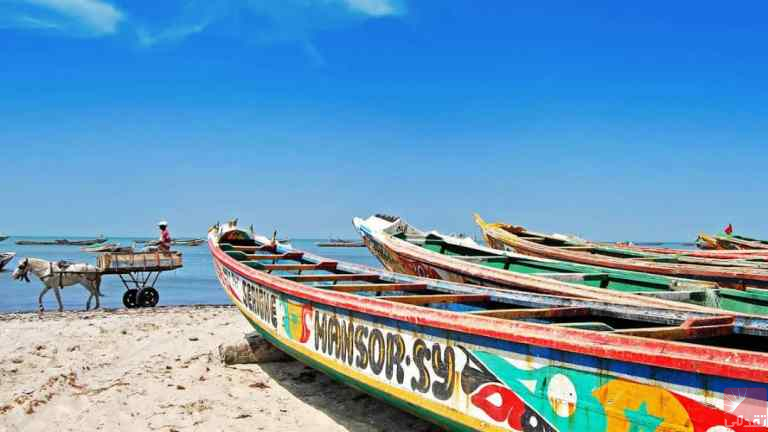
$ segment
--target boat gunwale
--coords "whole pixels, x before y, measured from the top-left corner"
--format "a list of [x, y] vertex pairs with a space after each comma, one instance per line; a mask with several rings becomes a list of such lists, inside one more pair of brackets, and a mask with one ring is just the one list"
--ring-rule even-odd
[[[499, 223], [486, 223], [481, 226], [484, 236], [490, 237], [513, 248], [519, 247], [537, 256], [541, 256], [545, 258], [574, 262], [582, 264], [623, 269], [642, 272], [655, 272], [674, 277], [690, 278], [691, 274], [710, 278], [752, 280], [768, 283], [768, 269], [763, 268], [728, 266], [724, 264], [709, 266], [704, 264], [670, 263], [644, 261], [634, 258], [615, 258], [610, 256], [590, 254], [567, 250], [558, 247], [538, 244], [508, 231], [501, 227]], [[519, 227], [529, 233], [534, 233], [523, 227]]]
[[[250, 268], [228, 255], [220, 248], [215, 233], [210, 233], [208, 245], [215, 260], [244, 278], [277, 291], [305, 300], [340, 309], [407, 322], [412, 324], [532, 346], [537, 346], [596, 357], [685, 371], [756, 382], [768, 383], [768, 374], [764, 373], [763, 367], [768, 361], [768, 354], [762, 353], [621, 335], [600, 333], [489, 317], [475, 316], [454, 312], [391, 302], [376, 298], [370, 298], [348, 293], [329, 291], [285, 279]], [[398, 277], [395, 273], [384, 271], [379, 273]], [[429, 279], [406, 277], [430, 283]], [[349, 269], [356, 266], [347, 264]], [[367, 266], [358, 266], [362, 270]]]

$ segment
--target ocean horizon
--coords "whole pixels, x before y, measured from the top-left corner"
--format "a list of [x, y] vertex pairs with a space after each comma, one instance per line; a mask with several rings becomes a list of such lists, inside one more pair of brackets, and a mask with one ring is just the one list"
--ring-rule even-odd
[[[65, 260], [78, 263], [83, 262], [95, 265], [97, 254], [80, 251], [80, 246], [46, 245], [16, 245], [14, 241], [23, 239], [48, 240], [65, 238], [74, 240], [92, 238], [85, 236], [13, 236], [0, 243], [0, 251], [16, 252], [16, 256], [0, 274], [0, 313], [37, 311], [37, 298], [43, 286], [39, 279], [32, 277], [30, 283], [12, 280], [11, 274], [22, 257], [32, 257], [53, 261]], [[184, 267], [179, 269], [162, 273], [155, 287], [160, 294], [159, 306], [206, 304], [230, 304], [230, 300], [223, 291], [214, 273], [210, 254], [205, 243], [196, 247], [174, 246], [174, 250], [182, 251]], [[379, 261], [369, 253], [368, 248], [320, 248], [314, 243], [328, 239], [320, 238], [292, 239], [290, 243], [296, 248], [335, 260], [351, 262], [381, 268]], [[118, 275], [105, 275], [102, 280], [101, 290], [104, 296], [100, 299], [102, 307], [113, 308], [123, 307], [122, 298], [125, 288]], [[83, 287], [76, 285], [62, 289], [62, 302], [66, 310], [83, 310], [89, 294]], [[136, 240], [149, 240], [157, 237], [107, 237], [107, 241], [129, 246]], [[44, 296], [43, 303], [46, 310], [56, 310], [57, 304], [52, 289]], [[666, 247], [690, 248], [690, 242], [641, 242], [636, 244], [651, 243]]]
[[[14, 241], [23, 239], [44, 240], [61, 238], [76, 239], [94, 238], [79, 236], [14, 236], [0, 243], [0, 251], [15, 252], [16, 256], [0, 274], [0, 313], [37, 311], [37, 299], [43, 285], [39, 279], [30, 276], [31, 283], [13, 280], [10, 275], [22, 257], [32, 257], [53, 261], [63, 260], [95, 264], [98, 254], [81, 251], [79, 246], [45, 245], [16, 245]], [[195, 247], [176, 246], [172, 248], [183, 253], [184, 268], [162, 273], [159, 278], [156, 287], [160, 295], [158, 306], [204, 304], [231, 304], [214, 274], [212, 261], [207, 245], [203, 244]], [[381, 267], [378, 261], [368, 252], [367, 248], [320, 248], [315, 245], [316, 241], [328, 239], [295, 239], [290, 242], [296, 248], [337, 260]], [[105, 275], [102, 280], [101, 290], [104, 296], [101, 300], [101, 307], [114, 308], [123, 307], [122, 298], [125, 288], [117, 275]], [[80, 284], [62, 289], [62, 302], [66, 310], [77, 310], [84, 309], [88, 296], [87, 292]], [[56, 310], [57, 306], [54, 293], [50, 289], [43, 299], [43, 304], [46, 310]], [[108, 237], [109, 242], [119, 243], [124, 246], [131, 245], [134, 240], [155, 239], [136, 237]]]

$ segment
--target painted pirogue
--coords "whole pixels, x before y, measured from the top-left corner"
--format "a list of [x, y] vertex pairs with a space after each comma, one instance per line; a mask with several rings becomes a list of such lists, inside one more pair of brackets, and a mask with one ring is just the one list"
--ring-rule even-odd
[[542, 431], [625, 431], [632, 430], [730, 432], [767, 431], [748, 418], [745, 422], [729, 404], [733, 394], [745, 406], [765, 406], [768, 387], [767, 325], [760, 319], [648, 307], [639, 308], [615, 303], [472, 286], [407, 276], [363, 266], [334, 261], [296, 250], [228, 224], [212, 227], [208, 237], [216, 274], [229, 297], [258, 332], [289, 355], [335, 378], [451, 430]]
[[709, 250], [714, 249], [719, 251], [726, 250], [735, 253], [739, 253], [768, 254], [768, 241], [762, 240], [736, 235], [716, 235], [700, 234], [697, 239], [696, 243], [700, 248]]
[[499, 249], [511, 250], [528, 255], [603, 267], [711, 281], [715, 282], [724, 287], [749, 290], [749, 287], [768, 288], [768, 266], [764, 263], [745, 260], [725, 260], [658, 254], [652, 254], [620, 248], [616, 248], [557, 234], [550, 235], [531, 231], [523, 227], [501, 223], [486, 223], [479, 215], [475, 215], [475, 220], [480, 227], [489, 246]]
[[496, 287], [503, 287], [551, 294], [584, 297], [614, 301], [620, 299], [635, 304], [647, 303], [653, 299], [661, 299], [656, 304], [663, 307], [673, 305], [669, 300], [748, 314], [768, 315], [768, 293], [763, 290], [740, 290], [720, 287], [712, 282], [702, 281], [545, 259], [481, 246], [470, 239], [442, 235], [436, 232], [424, 233], [398, 217], [377, 215], [365, 219], [355, 218], [353, 222], [371, 251], [388, 270], [438, 279]]
[[706, 250], [698, 250], [676, 249], [661, 247], [654, 247], [634, 245], [625, 243], [600, 243], [600, 245], [615, 248], [622, 248], [652, 254], [661, 254], [713, 259], [768, 261], [768, 249], [727, 249], [712, 250], [716, 248], [706, 248]]

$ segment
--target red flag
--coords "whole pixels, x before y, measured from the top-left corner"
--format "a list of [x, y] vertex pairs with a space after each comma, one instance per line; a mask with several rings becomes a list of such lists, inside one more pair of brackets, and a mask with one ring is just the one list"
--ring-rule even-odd
[[724, 230], [725, 234], [730, 236], [733, 232], [733, 229], [732, 224], [729, 223], [727, 227]]

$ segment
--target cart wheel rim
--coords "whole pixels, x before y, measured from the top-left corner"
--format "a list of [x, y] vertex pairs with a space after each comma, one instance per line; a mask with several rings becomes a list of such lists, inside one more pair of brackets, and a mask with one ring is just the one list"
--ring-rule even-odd
[[138, 290], [134, 289], [129, 289], [124, 293], [123, 298], [123, 303], [126, 308], [134, 308], [138, 307], [137, 297], [138, 295]]
[[159, 294], [157, 290], [152, 287], [144, 287], [138, 294], [138, 304], [142, 307], [154, 307], [158, 303], [159, 299]]

